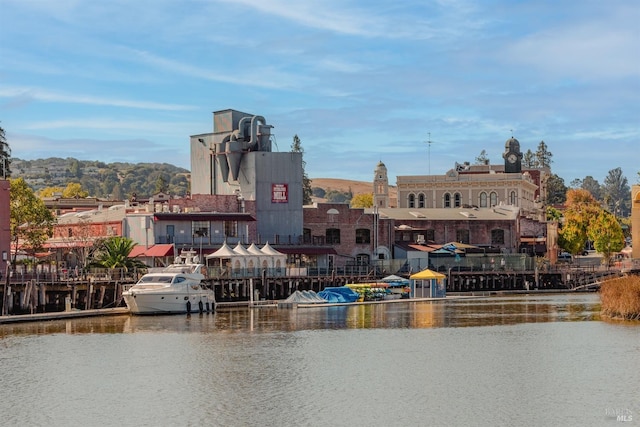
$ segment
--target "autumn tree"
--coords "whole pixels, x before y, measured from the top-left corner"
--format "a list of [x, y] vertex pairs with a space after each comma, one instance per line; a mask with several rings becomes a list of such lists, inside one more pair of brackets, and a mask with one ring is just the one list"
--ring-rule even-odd
[[[302, 163], [302, 180], [303, 200], [303, 204], [306, 205], [311, 204], [312, 200], [312, 194], [311, 181], [305, 171], [306, 163], [303, 158]], [[304, 157], [304, 150], [302, 147], [300, 139], [296, 133], [293, 138], [293, 142], [291, 148], [291, 152], [299, 152]]]
[[575, 255], [582, 251], [587, 241], [589, 228], [602, 209], [596, 199], [588, 191], [580, 189], [571, 189], [567, 191], [566, 208], [564, 212], [564, 219], [561, 224], [559, 232], [559, 245], [567, 251]]
[[41, 198], [50, 198], [59, 195], [64, 198], [85, 198], [89, 195], [88, 191], [84, 190], [81, 184], [76, 182], [69, 182], [65, 188], [60, 187], [56, 186], [52, 187], [45, 187], [38, 191], [37, 195]]
[[350, 204], [351, 208], [368, 208], [373, 207], [373, 193], [360, 193], [362, 194], [357, 194], [351, 199]]
[[12, 263], [15, 267], [15, 262], [19, 251], [23, 250], [32, 256], [41, 249], [46, 240], [52, 236], [55, 219], [50, 210], [46, 208], [44, 202], [35, 195], [33, 191], [22, 178], [11, 180], [10, 187], [10, 232], [13, 246], [15, 247], [15, 252], [13, 252]]
[[609, 264], [612, 255], [622, 250], [625, 244], [622, 228], [614, 215], [605, 210], [601, 209], [595, 218], [592, 219], [588, 229], [588, 238], [593, 241], [594, 247], [598, 252], [602, 253], [604, 261]]
[[62, 196], [62, 194], [64, 190], [64, 188], [58, 186], [55, 186], [51, 187], [46, 187], [42, 188], [37, 192], [37, 196], [41, 198], [52, 198], [58, 196], [56, 195]]
[[81, 184], [77, 182], [70, 182], [63, 191], [62, 194], [64, 198], [84, 198], [88, 197], [89, 193], [83, 189]]

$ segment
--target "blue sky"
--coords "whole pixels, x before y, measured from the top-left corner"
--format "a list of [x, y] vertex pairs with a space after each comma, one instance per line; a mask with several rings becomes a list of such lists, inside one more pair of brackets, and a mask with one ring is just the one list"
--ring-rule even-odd
[[632, 184], [637, 182], [640, 161], [640, 3], [635, 0], [516, 1], [416, 0], [315, 0], [294, 2], [285, 0], [0, 0], [0, 124], [5, 130], [14, 158], [71, 157], [109, 162], [165, 162], [189, 168], [189, 135], [212, 132], [212, 112], [229, 108], [264, 116], [273, 127], [278, 151], [289, 151], [295, 133], [301, 138], [307, 174], [312, 178], [338, 178], [371, 181], [378, 160], [386, 164], [392, 185], [397, 175], [443, 174], [457, 162], [472, 161], [485, 149], [493, 163], [501, 163], [505, 140], [515, 135], [524, 150], [534, 150], [543, 139], [553, 154], [552, 170], [569, 182], [590, 175], [602, 183], [608, 171], [619, 166]]

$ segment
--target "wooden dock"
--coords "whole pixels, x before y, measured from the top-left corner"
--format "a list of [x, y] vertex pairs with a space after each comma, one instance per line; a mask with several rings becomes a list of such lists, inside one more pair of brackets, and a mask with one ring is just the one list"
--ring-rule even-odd
[[102, 316], [125, 315], [129, 315], [129, 309], [125, 307], [119, 307], [115, 308], [94, 309], [86, 310], [75, 310], [56, 312], [27, 314], [3, 316], [0, 316], [0, 324], [17, 323], [23, 322], [44, 321], [78, 318]]

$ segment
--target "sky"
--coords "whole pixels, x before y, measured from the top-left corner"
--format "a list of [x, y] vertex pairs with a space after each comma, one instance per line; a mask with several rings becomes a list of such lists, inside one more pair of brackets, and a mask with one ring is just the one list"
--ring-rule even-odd
[[443, 174], [457, 163], [473, 162], [484, 149], [493, 164], [503, 164], [504, 143], [514, 135], [523, 150], [533, 150], [544, 140], [553, 155], [551, 169], [567, 183], [590, 175], [602, 183], [609, 170], [620, 167], [631, 185], [638, 182], [640, 158], [640, 4], [637, 0], [480, 0], [299, 0], [0, 0], [0, 121], [14, 158], [29, 159], [56, 157], [109, 162], [163, 162], [190, 169], [189, 136], [213, 131], [212, 112], [230, 108], [264, 117], [275, 135], [273, 151], [290, 152], [294, 134], [299, 136], [304, 150], [305, 171], [310, 178], [333, 178], [372, 181], [377, 163], [384, 162], [392, 185], [397, 176]]

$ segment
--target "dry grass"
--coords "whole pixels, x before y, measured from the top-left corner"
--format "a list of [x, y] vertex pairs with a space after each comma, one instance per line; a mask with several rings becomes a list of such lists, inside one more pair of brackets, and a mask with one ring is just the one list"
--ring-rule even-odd
[[[334, 190], [342, 192], [352, 192], [354, 196], [358, 194], [367, 194], [373, 192], [373, 177], [371, 182], [350, 180], [333, 178], [315, 178], [311, 179], [311, 187], [318, 187], [323, 189], [326, 191]], [[390, 184], [389, 189], [390, 202], [392, 206], [396, 206], [397, 192], [397, 187]], [[313, 197], [314, 201], [319, 202], [326, 202], [326, 199], [324, 199]]]
[[603, 283], [600, 290], [600, 296], [602, 303], [602, 315], [613, 318], [620, 318], [630, 320], [640, 320], [640, 276], [629, 275], [625, 277], [609, 280]]

